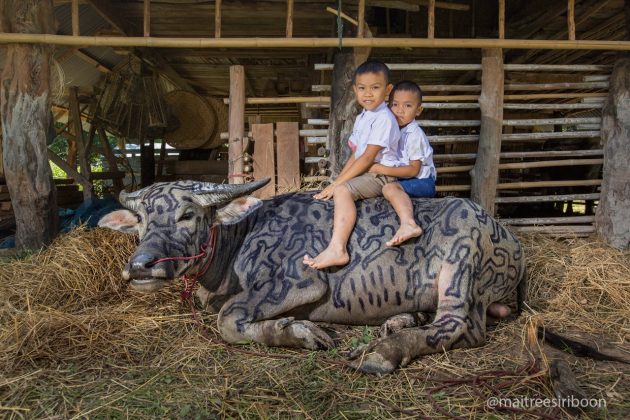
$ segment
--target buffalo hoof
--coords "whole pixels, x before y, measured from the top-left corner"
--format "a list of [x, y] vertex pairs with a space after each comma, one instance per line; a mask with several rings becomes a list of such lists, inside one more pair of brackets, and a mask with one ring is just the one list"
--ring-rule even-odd
[[398, 314], [387, 319], [384, 324], [380, 327], [379, 334], [380, 337], [385, 337], [393, 334], [405, 328], [408, 328], [416, 326], [416, 323], [413, 315], [409, 313]]
[[367, 373], [385, 374], [390, 373], [399, 367], [404, 367], [411, 361], [411, 357], [405, 354], [403, 347], [397, 340], [398, 333], [384, 338], [378, 339], [364, 346], [358, 347], [349, 354], [349, 358], [351, 359], [350, 366], [360, 371]]
[[278, 326], [282, 329], [285, 334], [289, 333], [289, 339], [293, 342], [284, 344], [289, 346], [305, 348], [311, 350], [327, 350], [334, 347], [334, 343], [331, 337], [311, 321], [301, 320], [296, 321], [291, 318], [286, 318], [284, 319], [278, 320]]

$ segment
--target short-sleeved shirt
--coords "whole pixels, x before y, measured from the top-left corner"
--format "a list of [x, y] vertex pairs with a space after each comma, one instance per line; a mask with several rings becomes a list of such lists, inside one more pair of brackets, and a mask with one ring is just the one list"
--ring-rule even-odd
[[401, 129], [401, 139], [399, 147], [400, 156], [399, 157], [403, 164], [408, 165], [409, 161], [418, 160], [422, 163], [421, 168], [416, 178], [421, 179], [431, 177], [436, 178], [436, 169], [433, 160], [433, 150], [424, 132], [414, 119], [408, 125]]
[[348, 144], [355, 154], [355, 158], [359, 158], [365, 151], [368, 145], [375, 145], [383, 147], [375, 158], [374, 162], [379, 163], [385, 166], [394, 167], [401, 166], [402, 162], [400, 161], [398, 151], [400, 136], [400, 130], [395, 117], [385, 102], [372, 111], [365, 110], [356, 118], [352, 133], [349, 139]]

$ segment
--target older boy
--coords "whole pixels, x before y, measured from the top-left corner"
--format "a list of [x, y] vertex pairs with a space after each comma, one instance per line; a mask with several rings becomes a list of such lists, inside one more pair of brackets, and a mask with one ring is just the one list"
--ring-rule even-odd
[[367, 172], [375, 162], [388, 167], [399, 166], [398, 147], [400, 131], [395, 117], [386, 105], [385, 100], [393, 87], [389, 82], [389, 69], [385, 64], [375, 61], [369, 61], [359, 65], [354, 74], [353, 87], [358, 103], [363, 107], [363, 111], [357, 118], [348, 144], [354, 152], [335, 181], [313, 198], [325, 200], [334, 199], [334, 214], [332, 238], [327, 248], [314, 258], [304, 255], [304, 264], [317, 269], [348, 264], [349, 260], [347, 249], [347, 243], [356, 221], [356, 200], [374, 197], [382, 195], [383, 186], [396, 180], [395, 177]]

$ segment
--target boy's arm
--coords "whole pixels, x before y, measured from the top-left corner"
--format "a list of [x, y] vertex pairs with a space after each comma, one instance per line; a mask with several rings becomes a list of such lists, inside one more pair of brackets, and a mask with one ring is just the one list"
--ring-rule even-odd
[[369, 168], [373, 165], [374, 160], [382, 148], [381, 146], [373, 145], [368, 145], [364, 153], [358, 158], [351, 157], [338, 177], [327, 187], [322, 191], [314, 196], [314, 198], [326, 200], [331, 198], [335, 187], [341, 184], [367, 172]]
[[380, 164], [373, 164], [369, 170], [369, 172], [390, 176], [401, 178], [411, 178], [417, 176], [420, 170], [422, 165], [420, 160], [409, 160], [409, 165], [397, 167], [390, 167]]

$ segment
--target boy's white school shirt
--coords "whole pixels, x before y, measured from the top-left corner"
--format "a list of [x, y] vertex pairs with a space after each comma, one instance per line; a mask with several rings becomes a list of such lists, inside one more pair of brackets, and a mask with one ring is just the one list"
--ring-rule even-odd
[[359, 158], [365, 151], [368, 145], [375, 145], [383, 147], [373, 162], [382, 164], [386, 166], [395, 167], [403, 165], [399, 158], [398, 148], [400, 137], [400, 130], [395, 117], [384, 102], [372, 111], [364, 109], [362, 113], [358, 115], [355, 121], [352, 133], [348, 142], [350, 146], [355, 152], [355, 158]]
[[421, 168], [416, 178], [422, 179], [430, 177], [436, 178], [436, 169], [433, 160], [433, 150], [424, 132], [414, 119], [409, 124], [401, 129], [401, 138], [399, 146], [400, 153], [399, 158], [404, 165], [408, 165], [410, 160], [418, 160], [422, 163]]

